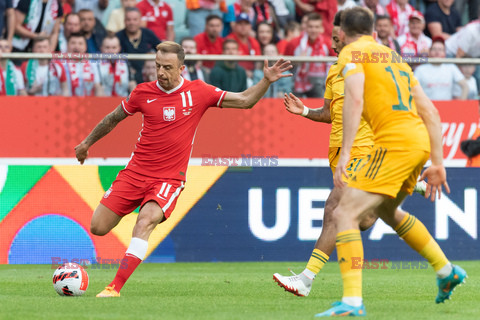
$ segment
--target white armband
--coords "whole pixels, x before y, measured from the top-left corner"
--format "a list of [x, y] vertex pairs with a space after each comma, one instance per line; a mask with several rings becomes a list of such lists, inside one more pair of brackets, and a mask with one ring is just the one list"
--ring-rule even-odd
[[303, 108], [304, 108], [302, 113], [301, 116], [306, 117], [308, 114], [310, 109], [304, 105]]

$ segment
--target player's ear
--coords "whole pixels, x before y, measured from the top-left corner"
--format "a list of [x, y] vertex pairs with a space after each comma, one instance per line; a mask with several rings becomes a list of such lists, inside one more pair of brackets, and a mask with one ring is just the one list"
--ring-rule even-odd
[[339, 31], [339, 40], [343, 43], [345, 43], [345, 31], [344, 33], [343, 29], [340, 28]]

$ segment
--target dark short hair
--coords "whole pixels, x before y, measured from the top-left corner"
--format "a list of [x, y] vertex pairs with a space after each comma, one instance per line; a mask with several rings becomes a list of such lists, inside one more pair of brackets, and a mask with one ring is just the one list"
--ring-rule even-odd
[[340, 27], [341, 23], [341, 19], [343, 11], [344, 10], [341, 10], [337, 12], [334, 17], [333, 25], [336, 27]]
[[220, 16], [213, 14], [211, 14], [207, 16], [205, 22], [206, 20], [206, 24], [210, 22], [212, 20], [217, 19], [221, 21], [222, 22], [223, 22], [222, 18]]
[[94, 13], [93, 10], [86, 8], [80, 10], [76, 13], [80, 15], [81, 13], [90, 12]]
[[377, 15], [375, 18], [375, 23], [376, 23], [381, 20], [389, 20], [387, 21], [392, 22], [390, 16], [386, 15]]
[[140, 11], [137, 7], [128, 7], [124, 9], [125, 11], [125, 17], [127, 13], [132, 12], [136, 12], [140, 14], [141, 15], [142, 15]]
[[181, 65], [185, 64], [184, 63], [185, 57], [185, 53], [183, 47], [179, 44], [175, 42], [171, 41], [164, 41], [156, 46], [157, 52], [166, 53], [172, 53], [176, 54], [178, 59]]
[[341, 27], [345, 34], [350, 37], [358, 35], [371, 35], [373, 31], [373, 25], [374, 17], [372, 12], [368, 9], [361, 7], [355, 7], [344, 10], [342, 14], [341, 21]]
[[71, 33], [68, 38], [67, 40], [67, 44], [70, 40], [70, 39], [75, 38], [82, 38], [86, 41], [85, 42], [87, 41], [83, 33], [79, 32], [75, 32], [77, 33]]
[[37, 43], [42, 42], [46, 40], [50, 42], [50, 41], [49, 37], [45, 36], [40, 36], [42, 37], [38, 37], [32, 40], [32, 47]]
[[234, 39], [227, 38], [229, 39], [225, 39], [222, 45], [222, 51], [224, 51], [227, 44], [232, 43], [233, 43], [237, 45], [237, 49], [239, 45], [238, 42]]
[[321, 15], [315, 12], [311, 12], [313, 13], [308, 13], [307, 16], [307, 21], [313, 20], [315, 20], [313, 21], [318, 20], [322, 21], [322, 19]]
[[65, 24], [67, 21], [71, 16], [75, 16], [79, 17], [78, 13], [72, 12], [69, 13], [65, 15], [63, 24]]

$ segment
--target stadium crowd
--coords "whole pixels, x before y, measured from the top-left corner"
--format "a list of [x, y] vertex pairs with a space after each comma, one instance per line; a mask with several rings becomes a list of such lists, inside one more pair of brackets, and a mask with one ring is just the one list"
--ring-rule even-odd
[[[156, 45], [162, 41], [170, 40], [180, 42], [187, 54], [203, 54], [248, 55], [335, 56], [331, 46], [332, 21], [336, 11], [355, 6], [362, 6], [374, 11], [377, 40], [411, 61], [416, 75], [427, 94], [432, 100], [479, 99], [480, 65], [415, 63], [427, 57], [480, 57], [480, 19], [479, 0], [439, 0], [435, 1], [377, 0], [140, 0], [0, 0], [0, 95], [127, 96], [138, 83], [157, 79], [154, 60], [128, 60], [128, 53], [154, 53]], [[187, 60], [183, 77], [190, 80], [200, 79], [228, 91], [240, 92], [263, 78], [263, 63], [240, 61], [199, 61]], [[293, 92], [300, 97], [323, 97], [327, 71], [330, 65], [326, 63], [296, 63], [293, 78], [285, 78], [271, 86], [266, 97], [283, 97], [284, 92]], [[12, 60], [1, 58], [1, 54], [10, 52], [67, 53], [81, 55], [86, 53], [112, 55], [125, 53], [126, 60], [80, 60], [51, 59]]]

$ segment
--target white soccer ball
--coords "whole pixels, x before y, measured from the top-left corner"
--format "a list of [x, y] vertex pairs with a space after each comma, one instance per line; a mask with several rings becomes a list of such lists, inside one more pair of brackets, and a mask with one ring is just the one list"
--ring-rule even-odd
[[75, 263], [66, 263], [56, 269], [53, 275], [53, 284], [54, 288], [59, 295], [64, 296], [80, 296], [84, 294], [88, 287], [88, 275], [83, 267]]

